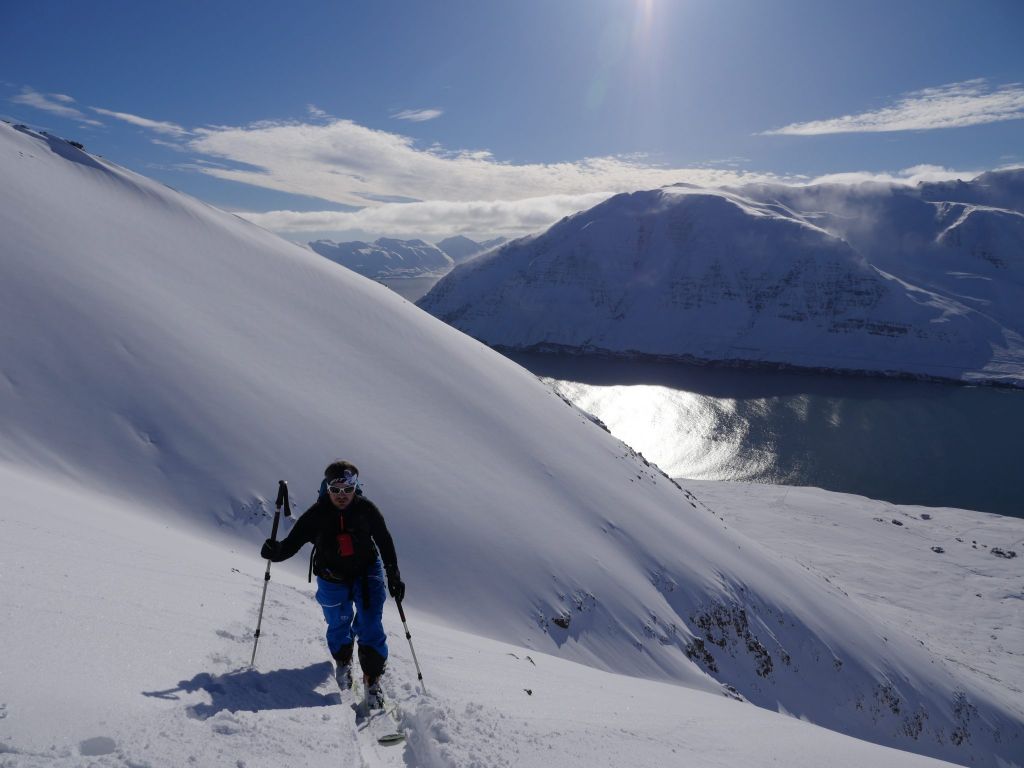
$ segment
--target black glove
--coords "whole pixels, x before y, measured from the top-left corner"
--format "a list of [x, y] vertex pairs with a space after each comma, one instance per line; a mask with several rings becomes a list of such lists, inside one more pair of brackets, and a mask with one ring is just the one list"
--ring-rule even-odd
[[403, 602], [406, 590], [404, 582], [401, 579], [397, 565], [386, 566], [386, 570], [388, 585], [388, 589], [389, 593], [396, 602]]
[[261, 549], [261, 557], [276, 562], [278, 557], [280, 544], [272, 539], [268, 538], [264, 543]]

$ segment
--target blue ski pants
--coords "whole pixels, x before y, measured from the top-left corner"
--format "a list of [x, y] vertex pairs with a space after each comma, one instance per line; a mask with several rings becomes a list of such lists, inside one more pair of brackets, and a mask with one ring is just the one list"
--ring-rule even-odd
[[[329, 582], [317, 576], [316, 599], [322, 609], [327, 626], [326, 637], [330, 653], [335, 656], [343, 646], [353, 643], [353, 638], [357, 639], [360, 647], [371, 648], [385, 660], [388, 656], [387, 638], [382, 623], [383, 607], [387, 597], [387, 593], [382, 562], [378, 559], [375, 565], [371, 566], [366, 578], [357, 578], [350, 584]], [[363, 596], [364, 583], [367, 589], [367, 600]]]

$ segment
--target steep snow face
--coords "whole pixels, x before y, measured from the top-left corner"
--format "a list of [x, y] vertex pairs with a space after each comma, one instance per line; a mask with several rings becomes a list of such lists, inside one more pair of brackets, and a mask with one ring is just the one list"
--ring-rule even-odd
[[[50, 138], [0, 125], [0, 329], [0, 460], [11, 473], [41, 475], [115, 497], [164, 523], [195, 527], [257, 557], [258, 543], [269, 531], [268, 508], [279, 478], [289, 479], [298, 511], [313, 500], [323, 465], [340, 454], [359, 464], [367, 493], [384, 510], [396, 539], [410, 606], [446, 625], [616, 671], [721, 692], [723, 679], [746, 698], [876, 742], [983, 765], [1014, 759], [1022, 746], [1020, 707], [892, 628], [883, 626], [829, 581], [774, 557], [516, 365], [408, 304], [387, 289], [240, 220]], [[106, 545], [133, 547], [129, 532]], [[805, 226], [794, 238], [821, 238]], [[301, 556], [287, 566], [304, 575]]]
[[415, 277], [445, 272], [455, 266], [452, 258], [440, 249], [421, 240], [401, 240], [389, 238], [380, 238], [372, 244], [359, 241], [341, 242], [322, 240], [309, 243], [309, 247], [315, 252], [360, 274], [373, 278]]
[[779, 363], [818, 368], [893, 373], [1024, 384], [1024, 314], [1020, 308], [1024, 293], [1017, 246], [1022, 214], [963, 204], [939, 204], [887, 187], [854, 190], [834, 185], [818, 188], [754, 186], [731, 191], [712, 191], [683, 186], [619, 196], [559, 223], [541, 235], [517, 241], [452, 272], [418, 303], [423, 308], [488, 344], [515, 349], [544, 348], [704, 360]]

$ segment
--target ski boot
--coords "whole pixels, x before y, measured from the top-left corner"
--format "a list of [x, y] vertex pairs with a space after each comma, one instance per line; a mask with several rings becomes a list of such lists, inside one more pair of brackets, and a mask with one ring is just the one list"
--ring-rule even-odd
[[353, 644], [348, 644], [340, 648], [339, 651], [333, 654], [333, 658], [336, 664], [335, 678], [339, 687], [342, 691], [346, 691], [352, 688], [353, 680], [351, 666], [353, 651]]
[[383, 709], [385, 704], [383, 691], [381, 687], [379, 677], [371, 679], [369, 676], [364, 677], [365, 689], [365, 703], [368, 711], [379, 710]]
[[353, 682], [352, 672], [350, 664], [341, 664], [339, 663], [335, 672], [335, 678], [338, 685], [341, 690], [344, 691], [351, 689]]

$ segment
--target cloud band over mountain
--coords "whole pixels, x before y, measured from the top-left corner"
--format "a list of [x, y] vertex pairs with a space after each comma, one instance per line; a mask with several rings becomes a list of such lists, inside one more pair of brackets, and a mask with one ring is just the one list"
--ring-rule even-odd
[[[712, 187], [735, 186], [756, 182], [809, 183], [809, 177], [745, 171], [732, 160], [723, 167], [671, 167], [653, 162], [644, 154], [591, 157], [556, 163], [504, 162], [486, 149], [449, 149], [437, 144], [425, 145], [410, 136], [369, 127], [331, 115], [311, 103], [305, 120], [265, 120], [243, 125], [218, 125], [189, 129], [177, 123], [93, 106], [87, 110], [150, 131], [152, 143], [194, 155], [190, 161], [174, 165], [177, 169], [273, 191], [315, 198], [355, 210], [237, 212], [260, 225], [282, 233], [358, 231], [404, 237], [448, 236], [453, 233], [516, 236], [541, 229], [614, 193], [686, 183]], [[960, 120], [1024, 115], [1024, 89], [1011, 85], [988, 93], [980, 80], [908, 94], [897, 107], [857, 116], [789, 126], [768, 133], [806, 135], [844, 130], [897, 130], [896, 125], [920, 125], [920, 113], [943, 113], [947, 122], [954, 120], [954, 104]], [[12, 101], [93, 126], [103, 125], [75, 106], [75, 98], [62, 94], [44, 94], [26, 86]], [[902, 183], [966, 176], [930, 165], [893, 174], [846, 174], [826, 180], [849, 182], [868, 180]], [[442, 110], [405, 110], [390, 117], [418, 122], [439, 116]]]

